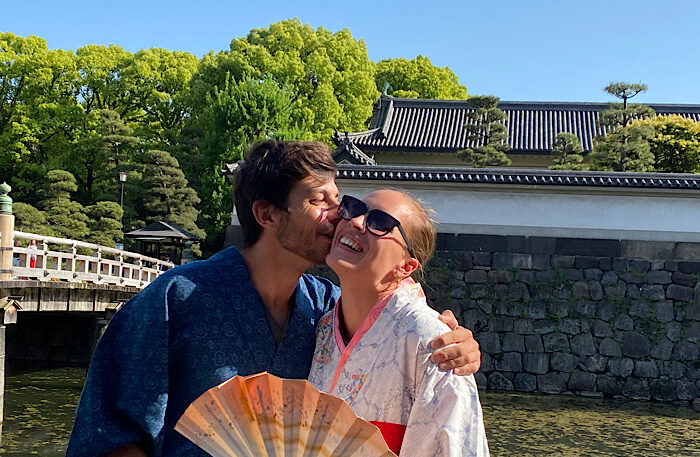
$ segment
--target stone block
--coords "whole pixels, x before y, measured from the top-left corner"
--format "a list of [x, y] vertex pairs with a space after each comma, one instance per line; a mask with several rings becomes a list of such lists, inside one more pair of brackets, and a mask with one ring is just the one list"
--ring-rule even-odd
[[647, 272], [650, 270], [651, 262], [648, 260], [644, 260], [636, 259], [630, 261], [630, 269], [637, 272]]
[[544, 346], [543, 348], [542, 338], [538, 335], [527, 335], [524, 339], [525, 347], [527, 352], [532, 353], [540, 353], [544, 352]]
[[500, 270], [507, 270], [513, 267], [513, 254], [507, 253], [494, 253], [493, 256], [491, 265], [493, 269]]
[[604, 288], [605, 295], [611, 298], [624, 298], [626, 291], [626, 284], [619, 282], [617, 284], [611, 285], [605, 285]]
[[578, 335], [581, 331], [581, 325], [579, 321], [574, 319], [569, 318], [565, 318], [560, 321], [558, 327], [559, 331], [568, 335]]
[[647, 336], [637, 332], [629, 331], [623, 335], [623, 355], [627, 357], [638, 358], [646, 357], [650, 355], [650, 344], [649, 339]]
[[543, 300], [533, 300], [526, 306], [525, 310], [525, 314], [528, 318], [533, 319], [541, 319], [545, 318], [547, 313], [546, 304]]
[[540, 319], [542, 320], [537, 320], [533, 322], [533, 327], [534, 331], [538, 334], [543, 335], [551, 334], [555, 329], [555, 324], [551, 320], [547, 319]]
[[664, 300], [666, 293], [663, 286], [658, 284], [652, 285], [646, 285], [642, 286], [641, 292], [641, 296], [647, 299], [655, 301], [660, 300]]
[[592, 373], [576, 371], [571, 374], [568, 382], [568, 386], [569, 390], [578, 392], [583, 391], [589, 392], [594, 390], [596, 382], [596, 375]]
[[475, 338], [479, 344], [481, 351], [491, 354], [497, 354], [502, 352], [501, 344], [499, 334], [491, 332], [482, 332]]
[[614, 324], [615, 328], [628, 331], [633, 329], [633, 321], [629, 315], [622, 313], [618, 314], [614, 320]]
[[619, 280], [617, 273], [614, 271], [606, 271], [603, 275], [600, 281], [602, 285], [614, 285], [618, 283], [618, 278]]
[[569, 300], [572, 298], [572, 288], [567, 286], [566, 284], [562, 284], [557, 287], [556, 292], [556, 296], [558, 299]]
[[674, 310], [672, 301], [660, 301], [654, 304], [654, 315], [657, 321], [662, 322], [669, 322], [673, 321], [674, 317]]
[[512, 273], [509, 271], [496, 270], [488, 271], [488, 281], [491, 283], [508, 284], [512, 282]]
[[469, 284], [473, 284], [486, 283], [487, 281], [487, 275], [486, 271], [482, 270], [470, 270], [465, 272], [465, 282]]
[[610, 257], [603, 257], [599, 259], [598, 268], [603, 271], [608, 271], [612, 269], [612, 258]]
[[552, 394], [558, 394], [563, 392], [566, 390], [566, 386], [565, 382], [562, 378], [558, 373], [546, 373], [548, 374], [538, 375], [537, 380], [538, 390], [543, 393]]
[[551, 365], [551, 369], [563, 372], [570, 372], [574, 370], [577, 366], [579, 361], [578, 357], [568, 353], [563, 353], [560, 352], [551, 354], [550, 361]]
[[599, 337], [607, 337], [612, 334], [612, 330], [610, 324], [606, 322], [596, 318], [592, 326], [592, 332], [594, 336]]
[[672, 273], [671, 279], [673, 284], [675, 284], [686, 287], [693, 287], [697, 284], [697, 280], [695, 276], [677, 271]]
[[626, 296], [630, 298], [637, 298], [641, 297], [642, 287], [638, 284], [627, 284]]
[[621, 280], [628, 284], [641, 284], [647, 282], [647, 273], [640, 273], [632, 270], [619, 274]]
[[653, 271], [664, 270], [665, 262], [664, 260], [652, 260], [651, 263], [651, 270]]
[[654, 361], [648, 361], [636, 360], [635, 363], [634, 372], [634, 376], [645, 378], [658, 378], [659, 374], [657, 366]]
[[514, 301], [525, 301], [530, 300], [531, 297], [528, 288], [526, 284], [520, 282], [516, 282], [508, 285], [508, 299]]
[[622, 255], [629, 258], [646, 259], [661, 259], [665, 260], [670, 259], [675, 259], [674, 254], [675, 242], [657, 241], [626, 240], [621, 243], [621, 249]]
[[523, 367], [522, 364], [522, 355], [517, 352], [509, 352], [507, 353], [503, 353], [501, 357], [494, 358], [495, 370], [503, 372], [521, 372]]
[[616, 306], [612, 303], [610, 301], [604, 300], [597, 306], [596, 315], [598, 318], [606, 322], [610, 322], [616, 313]]
[[523, 362], [525, 371], [529, 373], [540, 374], [546, 374], [549, 370], [549, 355], [541, 353], [525, 353], [523, 356]]
[[468, 328], [475, 332], [481, 331], [487, 328], [488, 320], [485, 313], [479, 309], [472, 309], [464, 312], [463, 317], [463, 325]]
[[565, 255], [553, 255], [551, 258], [551, 265], [556, 268], [571, 268], [573, 265], [575, 260], [575, 256]]
[[694, 288], [686, 287], [675, 284], [672, 284], [667, 287], [666, 294], [666, 298], [671, 300], [680, 301], [692, 301], [694, 294]]
[[503, 337], [503, 341], [502, 348], [503, 352], [525, 352], [524, 336], [514, 333], [506, 333]]
[[576, 256], [574, 263], [575, 268], [588, 269], [595, 268], [597, 269], [599, 261], [598, 257], [588, 256]]
[[523, 392], [532, 392], [536, 390], [537, 384], [537, 380], [535, 376], [527, 373], [518, 373], [515, 377], [513, 384], [516, 391]]
[[700, 320], [700, 290], [697, 286], [695, 293], [696, 297], [694, 302], [690, 304], [686, 307], [686, 317], [691, 320]]
[[602, 279], [603, 275], [603, 271], [597, 268], [587, 268], [583, 270], [584, 275], [584, 279], [588, 281], [599, 281]]
[[612, 269], [617, 272], [623, 272], [629, 270], [629, 260], [625, 258], [614, 258], [612, 264]]
[[465, 287], [463, 283], [456, 285], [450, 287], [450, 298], [457, 300], [461, 300], [461, 299], [465, 298], [466, 292]]
[[678, 264], [678, 271], [682, 271], [680, 272], [693, 275], [700, 274], [700, 261], [679, 261]]
[[597, 387], [598, 391], [610, 396], [616, 396], [621, 394], [624, 383], [619, 379], [609, 375], [599, 375], [597, 378]]
[[551, 266], [551, 259], [550, 255], [546, 255], [534, 254], [532, 257], [533, 267], [531, 267], [535, 270], [548, 270]]
[[601, 300], [604, 296], [604, 292], [602, 287], [600, 283], [598, 282], [590, 282], [588, 286], [589, 287], [589, 291], [590, 297], [592, 300], [597, 301]]
[[493, 371], [494, 369], [494, 360], [492, 356], [485, 352], [482, 352], [481, 358], [481, 362], [480, 371], [485, 373], [489, 373]]
[[488, 292], [489, 290], [487, 284], [470, 284], [468, 287], [468, 294], [470, 299], [476, 300], [486, 298], [488, 297]]
[[607, 358], [597, 354], [585, 358], [584, 361], [579, 363], [579, 367], [583, 367], [586, 371], [594, 373], [603, 373], [607, 366]]
[[491, 253], [487, 252], [475, 252], [473, 255], [472, 261], [475, 266], [486, 266], [491, 267]]
[[517, 270], [515, 279], [520, 282], [530, 285], [534, 283], [534, 278], [535, 276], [534, 271], [530, 270]]
[[516, 319], [514, 322], [514, 331], [521, 335], [533, 335], [534, 331], [531, 320], [523, 318], [524, 319]]
[[596, 303], [591, 301], [579, 299], [573, 303], [572, 316], [575, 317], [579, 317], [590, 318], [595, 316], [596, 312]]
[[692, 401], [698, 397], [698, 388], [696, 384], [692, 382], [688, 381], [678, 381], [676, 384], [676, 393], [677, 397], [681, 400]]
[[485, 374], [480, 371], [474, 374], [474, 377], [477, 384], [477, 388], [480, 389], [486, 389], [487, 385], [487, 378]]
[[694, 242], [680, 242], [676, 243], [675, 250], [675, 259], [682, 260], [697, 261], [700, 257], [700, 243]]
[[533, 268], [533, 259], [531, 254], [514, 253], [512, 259], [512, 267], [516, 268], [521, 269], [529, 270]]
[[683, 335], [686, 341], [693, 342], [700, 342], [700, 322], [690, 322], [684, 327], [683, 331]]
[[591, 334], [587, 333], [574, 336], [571, 340], [570, 344], [571, 348], [571, 352], [576, 355], [591, 355], [596, 353], [595, 346]]
[[677, 399], [676, 386], [676, 381], [667, 379], [661, 380], [651, 380], [649, 383], [649, 388], [650, 394], [652, 399], [659, 401], [672, 401]]
[[661, 360], [670, 360], [673, 348], [673, 343], [665, 337], [663, 337], [653, 344], [650, 354], [653, 358]]
[[570, 348], [569, 341], [567, 336], [561, 333], [551, 333], [543, 336], [543, 341], [545, 352], [569, 352]]
[[574, 282], [572, 293], [573, 297], [580, 298], [589, 298], [590, 296], [589, 288], [587, 283], [582, 281]]
[[644, 300], [636, 299], [630, 304], [629, 313], [632, 316], [645, 318], [649, 316], [649, 304]]
[[622, 349], [620, 343], [610, 338], [604, 338], [600, 344], [599, 351], [601, 355], [611, 357], [620, 357], [622, 354]]
[[568, 281], [583, 281], [584, 278], [582, 270], [578, 269], [565, 269], [563, 272], [563, 280]]
[[489, 321], [489, 330], [497, 332], [509, 332], [513, 330], [513, 318], [506, 316], [493, 316]]
[[665, 271], [650, 271], [647, 275], [647, 280], [648, 284], [659, 285], [666, 285], [672, 283], [672, 273]]
[[540, 271], [536, 271], [535, 276], [537, 282], [543, 283], [554, 282], [557, 278], [557, 270], [542, 270]]
[[673, 272], [678, 271], [678, 261], [674, 260], [670, 260], [672, 261], [666, 261], [664, 265], [665, 270]]
[[488, 388], [493, 390], [514, 391], [513, 383], [501, 373], [495, 372], [488, 376]]
[[636, 400], [650, 400], [650, 392], [648, 383], [645, 379], [631, 378], [627, 378], [624, 385], [623, 390], [623, 395]]
[[672, 353], [672, 359], [680, 361], [697, 361], [698, 359], [699, 346], [698, 343], [684, 341], [675, 344], [674, 349]]
[[680, 379], [686, 376], [686, 368], [684, 364], [680, 362], [676, 361], [660, 361], [657, 363], [659, 370], [659, 375], [662, 377], [667, 377], [671, 379]]
[[608, 360], [608, 370], [612, 375], [625, 378], [631, 375], [633, 371], [634, 367], [634, 363], [632, 359], [624, 358], [616, 358]]

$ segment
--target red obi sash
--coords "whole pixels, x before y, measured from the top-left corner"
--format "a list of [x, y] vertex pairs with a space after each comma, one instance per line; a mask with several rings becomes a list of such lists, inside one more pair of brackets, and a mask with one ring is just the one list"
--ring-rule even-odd
[[402, 442], [406, 431], [406, 426], [401, 424], [390, 423], [375, 421], [370, 421], [370, 423], [378, 427], [383, 437], [391, 451], [395, 454], [398, 455], [400, 451]]

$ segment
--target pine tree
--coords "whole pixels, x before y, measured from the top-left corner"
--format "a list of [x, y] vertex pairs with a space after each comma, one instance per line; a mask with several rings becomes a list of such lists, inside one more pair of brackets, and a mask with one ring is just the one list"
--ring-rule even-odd
[[46, 215], [47, 223], [53, 233], [57, 236], [83, 241], [89, 233], [87, 225], [88, 219], [83, 206], [78, 202], [71, 200], [71, 194], [77, 190], [76, 180], [72, 174], [63, 170], [52, 170], [47, 173], [47, 182], [42, 192], [44, 199], [39, 203]]
[[576, 135], [568, 132], [560, 132], [557, 136], [553, 144], [552, 154], [555, 158], [552, 165], [548, 169], [555, 170], [585, 170], [589, 167], [583, 163], [583, 148], [579, 139]]
[[464, 127], [467, 132], [467, 140], [476, 146], [457, 152], [459, 159], [470, 161], [474, 167], [501, 166], [508, 166], [511, 162], [506, 153], [509, 149], [507, 129], [504, 123], [506, 115], [498, 106], [499, 98], [494, 96], [472, 96], [467, 102], [476, 109], [466, 114], [470, 121]]
[[90, 234], [88, 240], [93, 243], [114, 248], [115, 244], [123, 239], [122, 223], [123, 211], [118, 203], [110, 201], [101, 201], [93, 205], [87, 207], [86, 211], [89, 218], [88, 225], [90, 230]]
[[591, 155], [594, 169], [618, 171], [650, 171], [653, 167], [654, 157], [650, 150], [649, 140], [654, 132], [654, 128], [646, 124], [634, 124], [633, 121], [652, 117], [656, 114], [649, 106], [638, 104], [629, 104], [628, 100], [647, 90], [647, 85], [621, 82], [612, 82], [604, 90], [622, 101], [622, 103], [611, 104], [609, 108], [600, 113], [599, 125], [605, 127], [611, 131], [605, 136], [599, 136], [594, 139], [594, 149]]

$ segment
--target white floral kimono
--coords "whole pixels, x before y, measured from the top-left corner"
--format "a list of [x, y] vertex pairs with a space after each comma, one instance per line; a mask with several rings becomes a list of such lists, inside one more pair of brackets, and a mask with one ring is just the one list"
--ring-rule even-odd
[[322, 391], [343, 398], [359, 416], [378, 426], [390, 448], [401, 457], [464, 456], [489, 456], [478, 391], [473, 376], [457, 376], [449, 372], [440, 371], [429, 359], [431, 349], [428, 344], [432, 338], [449, 330], [447, 326], [438, 320], [438, 314], [427, 305], [425, 296], [419, 284], [407, 278], [394, 294], [376, 303], [346, 347], [340, 334], [338, 315], [342, 302], [322, 318], [317, 327], [316, 348], [309, 377], [309, 381]]

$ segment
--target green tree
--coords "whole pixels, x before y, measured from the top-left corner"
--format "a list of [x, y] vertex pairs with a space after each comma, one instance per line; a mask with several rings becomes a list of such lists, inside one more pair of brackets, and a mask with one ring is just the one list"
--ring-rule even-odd
[[387, 95], [406, 98], [443, 99], [468, 99], [466, 86], [460, 84], [456, 75], [447, 67], [438, 67], [433, 65], [427, 56], [418, 55], [415, 59], [411, 60], [400, 58], [383, 59], [378, 62], [376, 67], [375, 82], [378, 90], [383, 91], [387, 82], [391, 88]]
[[633, 125], [644, 124], [654, 129], [654, 135], [649, 139], [651, 153], [654, 157], [654, 170], [659, 172], [678, 173], [700, 173], [700, 123], [678, 115], [664, 115], [649, 119], [634, 121]]
[[579, 139], [576, 135], [568, 132], [560, 132], [556, 137], [553, 146], [552, 155], [555, 157], [552, 165], [548, 169], [557, 170], [585, 170], [589, 168], [583, 162], [583, 148]]
[[203, 169], [200, 176], [200, 194], [203, 198], [201, 220], [208, 233], [222, 233], [230, 222], [232, 208], [231, 185], [221, 172], [224, 165], [240, 159], [248, 146], [258, 140], [269, 138], [286, 139], [298, 137], [300, 132], [291, 122], [292, 103], [288, 93], [269, 80], [258, 81], [251, 79], [246, 79], [237, 83], [232, 81], [224, 85], [220, 91], [217, 87], [212, 94], [206, 96], [206, 109], [199, 118], [199, 125], [203, 133], [201, 144], [199, 148]]
[[207, 234], [197, 226], [196, 222], [199, 212], [196, 207], [200, 200], [194, 190], [188, 186], [188, 182], [180, 168], [177, 160], [166, 151], [150, 150], [144, 153], [142, 160], [142, 192], [140, 198], [142, 205], [142, 211], [138, 214], [145, 222], [149, 223], [160, 220], [176, 224], [198, 237], [204, 238]]
[[468, 103], [475, 109], [465, 114], [470, 121], [464, 127], [467, 132], [466, 138], [474, 145], [457, 153], [458, 157], [471, 162], [474, 167], [501, 166], [508, 166], [511, 162], [506, 153], [509, 149], [507, 129], [504, 123], [506, 115], [498, 106], [499, 98], [494, 96], [473, 96], [468, 99]]
[[211, 93], [214, 87], [222, 88], [229, 76], [239, 81], [249, 77], [258, 81], [271, 80], [290, 93], [292, 101], [291, 123], [309, 132], [314, 139], [329, 140], [335, 129], [353, 131], [365, 129], [372, 110], [372, 105], [379, 95], [374, 82], [374, 64], [369, 60], [365, 44], [362, 40], [356, 40], [347, 29], [334, 33], [322, 28], [315, 29], [294, 19], [271, 24], [269, 28], [251, 30], [246, 37], [232, 39], [230, 51], [206, 55], [202, 58], [199, 70], [193, 79], [191, 94], [201, 111], [205, 93]]
[[15, 230], [25, 232], [49, 236], [54, 235], [47, 223], [46, 213], [28, 204], [20, 202], [15, 202], [13, 205], [13, 213], [15, 217]]
[[87, 207], [86, 210], [88, 217], [88, 225], [90, 233], [87, 239], [90, 242], [101, 245], [111, 247], [115, 247], [116, 242], [123, 240], [123, 233], [121, 220], [123, 216], [123, 211], [118, 203], [109, 201], [101, 201], [93, 205]]
[[39, 203], [46, 215], [46, 221], [54, 235], [77, 240], [85, 240], [89, 232], [87, 224], [88, 218], [82, 205], [75, 201], [71, 200], [71, 194], [77, 190], [76, 180], [72, 174], [63, 170], [52, 170], [47, 173], [47, 181], [42, 193], [44, 199]]
[[598, 124], [610, 130], [605, 136], [599, 136], [594, 139], [594, 148], [591, 155], [592, 163], [592, 168], [601, 170], [624, 171], [650, 171], [653, 166], [653, 155], [650, 150], [649, 141], [654, 131], [651, 126], [644, 124], [632, 124], [633, 120], [649, 118], [655, 115], [654, 110], [645, 105], [628, 103], [629, 99], [647, 90], [647, 85], [621, 82], [611, 82], [604, 90], [610, 94], [622, 100], [622, 103], [611, 104], [609, 108], [601, 112]]

